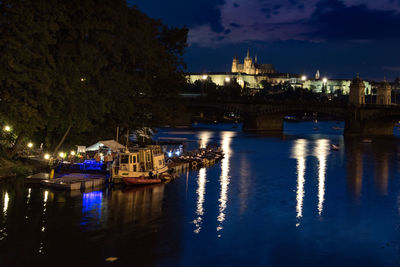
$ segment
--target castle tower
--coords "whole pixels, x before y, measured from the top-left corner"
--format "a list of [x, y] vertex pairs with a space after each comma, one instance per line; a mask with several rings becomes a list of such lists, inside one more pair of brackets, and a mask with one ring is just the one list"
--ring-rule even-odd
[[238, 58], [236, 56], [233, 58], [232, 67], [232, 73], [234, 73], [239, 72], [238, 66], [239, 62]]
[[247, 74], [253, 74], [252, 71], [252, 60], [250, 56], [249, 49], [248, 47], [246, 58], [245, 56], [244, 63], [244, 72]]
[[365, 87], [364, 83], [361, 78], [360, 80], [358, 73], [357, 76], [355, 79], [353, 79], [350, 85], [349, 101], [349, 105], [355, 106], [359, 106], [365, 104]]
[[320, 79], [320, 74], [319, 70], [317, 70], [315, 75], [315, 79], [318, 80]]
[[389, 83], [388, 83], [385, 78], [384, 81], [378, 86], [377, 91], [376, 104], [383, 105], [391, 105], [391, 87]]

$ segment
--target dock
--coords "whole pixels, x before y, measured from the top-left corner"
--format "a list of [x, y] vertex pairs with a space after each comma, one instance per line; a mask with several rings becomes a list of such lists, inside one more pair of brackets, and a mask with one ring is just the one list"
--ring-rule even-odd
[[56, 178], [42, 181], [42, 185], [53, 188], [67, 190], [85, 190], [101, 186], [105, 184], [106, 179], [104, 175], [87, 174], [81, 173], [70, 173], [72, 174], [65, 175], [61, 177]]

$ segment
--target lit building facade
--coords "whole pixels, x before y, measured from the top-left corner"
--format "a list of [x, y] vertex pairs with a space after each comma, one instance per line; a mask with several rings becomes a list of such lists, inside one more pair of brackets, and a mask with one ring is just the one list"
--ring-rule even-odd
[[[227, 73], [193, 73], [186, 76], [189, 83], [193, 83], [198, 80], [210, 80], [217, 85], [222, 86], [228, 82], [236, 80], [240, 86], [257, 89], [263, 89], [262, 85], [262, 81], [266, 81], [273, 85], [288, 83], [294, 88], [297, 87], [305, 88], [317, 93], [324, 92], [328, 94], [332, 94], [340, 92], [342, 94], [349, 94], [352, 80], [348, 79], [329, 79], [329, 77], [321, 77], [318, 69], [314, 77], [310, 79], [303, 75], [284, 73], [280, 73], [275, 70], [272, 64], [257, 64], [257, 56], [255, 59], [254, 64], [248, 50], [247, 55], [244, 60], [244, 64], [239, 64], [239, 61], [236, 57], [233, 59], [231, 72]], [[372, 90], [372, 86], [370, 82], [360, 80], [364, 86], [364, 94], [371, 94]]]
[[235, 56], [232, 62], [232, 66], [231, 71], [233, 73], [241, 73], [253, 75], [264, 74], [271, 74], [276, 73], [276, 72], [273, 65], [271, 64], [258, 64], [257, 61], [257, 56], [255, 56], [254, 63], [250, 55], [249, 49], [248, 49], [246, 57], [244, 59], [244, 63], [242, 64], [239, 63], [239, 59]]

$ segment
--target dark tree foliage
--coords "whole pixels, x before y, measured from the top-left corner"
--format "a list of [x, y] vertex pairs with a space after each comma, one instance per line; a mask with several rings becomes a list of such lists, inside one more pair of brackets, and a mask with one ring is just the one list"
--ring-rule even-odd
[[143, 126], [155, 126], [168, 123], [180, 109], [178, 95], [185, 82], [183, 71], [185, 67], [182, 57], [186, 46], [187, 28], [170, 28], [140, 12], [136, 7], [129, 8], [124, 0], [1, 0], [0, 5], [0, 62], [0, 118], [12, 125], [18, 137], [35, 138], [37, 143], [45, 140], [48, 148], [54, 148], [63, 136], [69, 133], [67, 144], [85, 144], [98, 139], [114, 137], [117, 125], [122, 128], [121, 133]]

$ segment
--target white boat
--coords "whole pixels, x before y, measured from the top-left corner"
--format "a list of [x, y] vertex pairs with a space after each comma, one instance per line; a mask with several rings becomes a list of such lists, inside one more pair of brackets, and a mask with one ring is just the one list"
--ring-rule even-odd
[[127, 151], [119, 154], [118, 159], [114, 163], [112, 176], [114, 183], [124, 182], [127, 184], [152, 184], [161, 182], [162, 176], [167, 173], [168, 167], [165, 161], [164, 154], [159, 145], [151, 145], [144, 148], [136, 148], [132, 151]]

